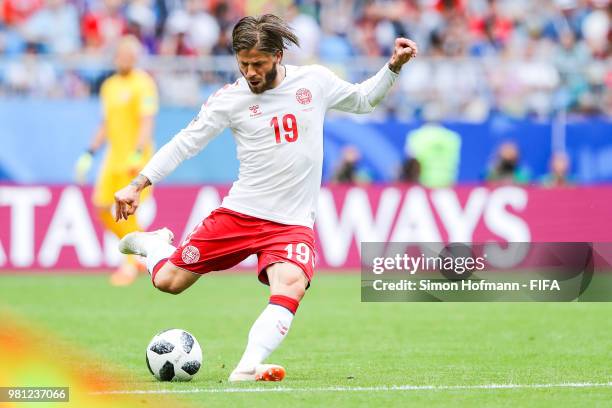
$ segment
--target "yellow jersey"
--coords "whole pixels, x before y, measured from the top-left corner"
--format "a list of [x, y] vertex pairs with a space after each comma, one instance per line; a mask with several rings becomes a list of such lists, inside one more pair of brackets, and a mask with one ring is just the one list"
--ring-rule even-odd
[[[106, 79], [102, 85], [100, 93], [106, 136], [109, 145], [105, 162], [106, 169], [111, 172], [127, 170], [128, 160], [135, 151], [139, 137], [141, 118], [145, 116], [151, 116], [157, 113], [159, 106], [156, 84], [149, 74], [141, 70], [134, 69], [127, 75], [116, 74]], [[143, 146], [143, 157], [151, 157], [153, 150], [153, 145]]]

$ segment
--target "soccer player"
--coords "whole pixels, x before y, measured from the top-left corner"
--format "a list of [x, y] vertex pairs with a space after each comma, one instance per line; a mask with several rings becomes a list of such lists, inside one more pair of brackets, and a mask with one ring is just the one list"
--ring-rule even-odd
[[[158, 110], [157, 88], [152, 78], [145, 72], [135, 68], [141, 48], [139, 41], [134, 36], [127, 36], [120, 39], [115, 56], [116, 73], [103, 82], [100, 93], [103, 115], [103, 120], [92, 140], [89, 148], [78, 160], [76, 166], [76, 177], [78, 182], [82, 183], [91, 167], [93, 156], [107, 141], [109, 148], [94, 188], [93, 200], [98, 216], [105, 228], [121, 239], [128, 233], [139, 229], [135, 216], [121, 223], [116, 223], [111, 210], [114, 200], [114, 193], [127, 184], [136, 176], [151, 157], [154, 149], [153, 144], [154, 117]], [[129, 255], [115, 273], [111, 274], [111, 283], [115, 285], [127, 285], [133, 282], [138, 273], [138, 264], [135, 258]]]
[[270, 286], [269, 304], [251, 327], [243, 356], [229, 377], [229, 381], [281, 381], [285, 375], [284, 367], [262, 363], [280, 344], [287, 334], [299, 304], [313, 276], [315, 262], [313, 225], [322, 172], [324, 115], [329, 108], [358, 113], [370, 113], [384, 97], [395, 81], [402, 66], [417, 54], [416, 44], [408, 39], [398, 38], [390, 61], [374, 76], [359, 84], [347, 83], [322, 66], [294, 66], [282, 64], [283, 52], [290, 43], [298, 44], [298, 39], [284, 21], [271, 14], [256, 17], [244, 17], [233, 28], [232, 41], [242, 79], [225, 86], [209, 98], [193, 121], [157, 152], [138, 177], [115, 195], [117, 220], [126, 219], [137, 209], [141, 192], [170, 173], [184, 160], [198, 153], [213, 138], [228, 126], [233, 130], [240, 164], [239, 176], [220, 206], [205, 219], [176, 247], [171, 245], [172, 233], [166, 228], [154, 232], [129, 234], [118, 244], [121, 252], [145, 256], [155, 288], [178, 295], [206, 273], [231, 268], [251, 254], [258, 254], [258, 280]]

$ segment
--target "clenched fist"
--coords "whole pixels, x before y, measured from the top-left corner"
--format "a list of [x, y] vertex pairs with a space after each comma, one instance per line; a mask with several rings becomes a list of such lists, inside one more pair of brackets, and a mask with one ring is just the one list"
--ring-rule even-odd
[[404, 38], [397, 38], [395, 41], [393, 54], [390, 59], [389, 64], [389, 69], [398, 74], [403, 65], [413, 58], [417, 56], [418, 52], [418, 48], [415, 42], [411, 40]]

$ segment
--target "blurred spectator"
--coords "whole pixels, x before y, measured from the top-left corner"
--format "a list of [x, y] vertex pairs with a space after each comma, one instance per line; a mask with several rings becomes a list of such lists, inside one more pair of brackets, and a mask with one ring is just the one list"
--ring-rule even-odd
[[122, 35], [126, 32], [127, 26], [127, 22], [124, 16], [121, 12], [121, 8], [123, 4], [123, 0], [102, 0], [101, 4], [98, 4], [98, 9], [87, 14], [83, 17], [82, 24], [82, 34], [86, 50], [94, 53], [103, 52], [110, 52], [111, 48], [115, 46]]
[[156, 16], [151, 6], [152, 0], [131, 0], [126, 10], [127, 26], [127, 32], [139, 39], [144, 48], [148, 53], [153, 54], [157, 52], [156, 31]]
[[560, 42], [554, 60], [555, 65], [560, 75], [560, 79], [563, 85], [562, 97], [565, 98], [559, 103], [566, 109], [570, 109], [576, 106], [584, 93], [588, 91], [588, 82], [581, 72], [590, 62], [591, 58], [590, 53], [587, 47], [584, 43], [577, 42], [575, 34], [570, 30], [564, 30], [560, 36]]
[[573, 184], [569, 175], [570, 167], [570, 161], [568, 155], [563, 152], [554, 153], [550, 161], [550, 173], [545, 176], [542, 181], [542, 185], [549, 187], [558, 187], [567, 186]]
[[7, 26], [18, 26], [24, 22], [40, 8], [43, 4], [43, 0], [3, 0], [0, 4], [1, 10], [0, 15]]
[[537, 56], [538, 41], [529, 41], [525, 48], [524, 59], [517, 63], [511, 65], [511, 69], [515, 70], [516, 78], [518, 82], [518, 86], [522, 87], [523, 101], [528, 114], [533, 114], [543, 117], [552, 111], [552, 92], [557, 86], [559, 82], [559, 78], [558, 73], [553, 64]]
[[51, 64], [39, 58], [39, 45], [31, 43], [26, 46], [26, 51], [19, 59], [11, 61], [6, 68], [5, 77], [9, 90], [16, 94], [20, 95], [45, 96], [47, 97], [56, 95], [57, 77], [56, 72]]
[[286, 12], [286, 18], [289, 24], [294, 30], [300, 41], [300, 47], [293, 46], [287, 50], [287, 56], [297, 63], [300, 64], [312, 63], [315, 59], [317, 54], [321, 34], [319, 26], [316, 21], [312, 16], [302, 13], [296, 5], [291, 5]]
[[364, 169], [360, 168], [359, 164], [361, 157], [360, 151], [354, 146], [349, 145], [343, 149], [340, 162], [333, 176], [332, 181], [341, 184], [365, 184], [370, 182], [371, 178]]
[[192, 56], [196, 55], [196, 49], [187, 41], [187, 34], [189, 27], [188, 19], [182, 14], [174, 14], [173, 17], [166, 20], [166, 30], [160, 46], [160, 54], [171, 56]]
[[506, 142], [501, 145], [497, 152], [495, 160], [486, 178], [488, 182], [504, 184], [526, 184], [529, 180], [529, 173], [526, 168], [525, 168], [520, 165], [520, 156], [518, 146], [513, 142]]
[[28, 42], [41, 44], [47, 52], [58, 54], [76, 53], [80, 48], [79, 18], [75, 7], [64, 0], [46, 0], [44, 7], [40, 9], [28, 19], [23, 28], [25, 38]]
[[414, 158], [406, 158], [402, 164], [402, 165], [398, 179], [400, 182], [407, 183], [419, 183], [420, 177], [420, 171], [421, 171], [419, 162]]
[[231, 1], [223, 0], [217, 2], [212, 8], [213, 17], [215, 18], [219, 25], [220, 31], [218, 40], [214, 47], [213, 46], [212, 54], [217, 55], [231, 55], [233, 52], [231, 41], [231, 36], [234, 24], [238, 21], [241, 15], [237, 13], [240, 8], [236, 1]]
[[209, 55], [214, 47], [217, 43], [220, 35], [220, 27], [216, 19], [209, 14], [204, 9], [204, 3], [200, 0], [186, 0], [185, 5], [185, 9], [177, 9], [171, 13], [167, 20], [167, 24], [171, 33], [184, 35], [184, 42], [187, 47], [193, 50], [199, 55]]
[[[406, 157], [417, 161], [419, 172], [419, 182], [423, 185], [430, 188], [442, 188], [451, 186], [457, 181], [461, 144], [461, 139], [459, 134], [446, 128], [437, 122], [438, 115], [431, 113], [428, 122], [417, 129], [409, 132], [406, 138], [405, 149]], [[410, 169], [413, 176], [417, 169]]]
[[610, 5], [601, 3], [605, 6], [594, 11], [584, 18], [582, 25], [582, 33], [586, 43], [591, 50], [593, 55], [599, 58], [604, 58], [609, 55], [610, 49], [610, 44], [609, 40], [610, 36], [610, 11], [605, 9]]
[[487, 0], [486, 8], [482, 14], [478, 13], [471, 18], [469, 22], [471, 31], [475, 38], [474, 45], [486, 48], [486, 44], [494, 49], [498, 49], [508, 42], [512, 34], [513, 28], [513, 23], [499, 8], [498, 1], [494, 0]]

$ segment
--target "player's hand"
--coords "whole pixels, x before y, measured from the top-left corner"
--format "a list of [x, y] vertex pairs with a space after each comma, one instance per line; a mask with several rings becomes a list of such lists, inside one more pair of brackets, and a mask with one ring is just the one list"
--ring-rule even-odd
[[140, 191], [134, 184], [129, 184], [129, 185], [115, 193], [114, 200], [115, 198], [115, 222], [123, 219], [127, 220], [129, 216], [134, 214], [139, 206], [140, 195]]
[[78, 184], [83, 184], [86, 182], [86, 178], [88, 173], [91, 168], [93, 161], [93, 157], [92, 152], [88, 151], [80, 155], [75, 165], [75, 179]]
[[404, 38], [396, 38], [394, 46], [394, 50], [389, 62], [389, 67], [393, 72], [397, 73], [401, 70], [402, 66], [406, 63], [411, 59], [417, 56], [418, 52], [418, 48], [415, 42], [411, 40]]

